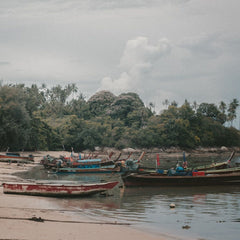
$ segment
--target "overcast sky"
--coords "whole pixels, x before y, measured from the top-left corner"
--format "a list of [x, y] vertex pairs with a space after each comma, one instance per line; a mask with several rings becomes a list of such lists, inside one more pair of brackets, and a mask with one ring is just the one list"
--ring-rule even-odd
[[240, 87], [240, 13], [240, 0], [72, 0], [0, 0], [0, 78], [4, 84], [11, 83], [37, 84], [41, 86], [43, 82], [49, 87], [59, 84], [75, 83], [84, 96], [89, 97], [99, 90], [109, 90], [115, 94], [132, 91], [138, 93], [147, 106], [151, 102], [155, 104], [157, 111], [161, 109], [162, 102], [166, 99], [175, 100], [181, 105], [185, 99], [199, 102], [218, 103], [222, 100], [228, 103], [234, 98], [239, 99]]

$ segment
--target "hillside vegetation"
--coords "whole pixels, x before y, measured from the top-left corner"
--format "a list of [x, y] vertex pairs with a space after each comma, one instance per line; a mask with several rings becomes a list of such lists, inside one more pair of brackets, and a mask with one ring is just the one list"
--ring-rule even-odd
[[230, 126], [236, 117], [236, 113], [239, 103], [237, 99], [233, 99], [229, 104], [222, 102], [218, 106], [212, 103], [190, 103], [186, 100], [180, 107], [175, 101], [171, 103], [165, 100], [166, 108], [160, 114], [155, 113], [153, 104], [146, 106], [136, 93], [123, 93], [117, 96], [107, 91], [97, 92], [87, 101], [73, 83], [63, 87], [58, 85], [50, 89], [45, 86], [34, 85], [28, 87], [22, 85], [0, 85], [0, 150], [4, 151], [9, 147], [11, 151], [24, 150], [70, 150], [72, 146], [76, 152], [86, 149], [92, 150], [96, 147], [114, 147], [120, 149], [128, 147], [135, 148], [160, 148], [177, 147], [193, 149], [200, 146], [205, 147], [217, 147], [224, 146], [229, 147], [240, 146], [240, 132], [233, 127], [226, 127], [226, 123]]

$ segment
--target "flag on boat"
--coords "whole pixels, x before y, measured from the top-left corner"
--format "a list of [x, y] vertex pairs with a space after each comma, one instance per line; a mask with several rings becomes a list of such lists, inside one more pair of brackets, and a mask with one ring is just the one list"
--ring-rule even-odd
[[158, 168], [160, 165], [160, 158], [158, 153], [157, 155], [157, 162], [156, 163]]
[[188, 164], [186, 159], [185, 152], [183, 152], [183, 165], [182, 163], [183, 168], [187, 168], [187, 164]]

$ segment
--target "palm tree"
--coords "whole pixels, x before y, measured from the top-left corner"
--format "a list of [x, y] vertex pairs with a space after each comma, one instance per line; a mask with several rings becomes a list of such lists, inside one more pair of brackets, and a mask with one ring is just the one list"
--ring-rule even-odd
[[167, 106], [168, 107], [170, 103], [168, 99], [165, 99], [162, 104]]
[[226, 104], [226, 102], [225, 104], [222, 100], [219, 105], [219, 109], [224, 115], [227, 107]]
[[231, 124], [232, 127], [233, 124], [233, 120], [236, 119], [236, 111], [239, 105], [239, 102], [235, 97], [229, 105], [228, 108], [228, 120]]

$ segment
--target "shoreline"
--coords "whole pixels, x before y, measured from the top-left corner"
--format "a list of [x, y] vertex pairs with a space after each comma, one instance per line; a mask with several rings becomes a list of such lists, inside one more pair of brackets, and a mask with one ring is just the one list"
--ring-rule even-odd
[[[130, 225], [130, 226], [115, 222], [95, 222], [80, 214], [71, 214], [72, 209], [69, 209], [62, 205], [63, 200], [61, 199], [22, 195], [4, 194], [1, 184], [8, 181], [23, 181], [25, 180], [12, 174], [23, 171], [28, 171], [39, 163], [41, 158], [47, 154], [58, 156], [66, 152], [41, 152], [37, 158], [35, 163], [28, 164], [6, 163], [0, 162], [0, 207], [1, 211], [0, 218], [0, 239], [23, 240], [41, 240], [45, 239], [58, 240], [62, 239], [67, 240], [73, 240], [81, 238], [91, 240], [103, 239], [106, 240], [110, 239], [121, 240], [130, 238], [134, 240], [172, 240], [180, 240], [180, 238], [164, 234], [157, 234], [151, 233]], [[43, 222], [30, 220], [33, 219], [38, 220], [44, 220]]]

